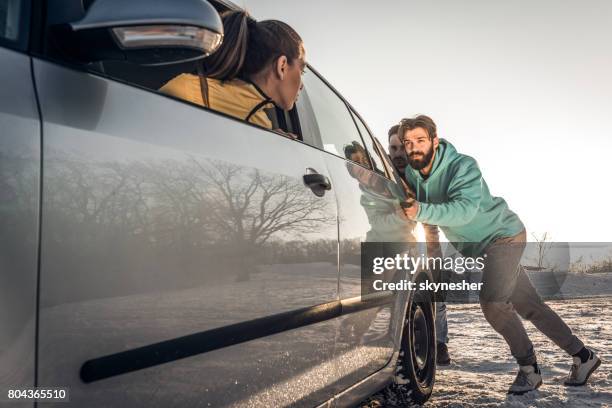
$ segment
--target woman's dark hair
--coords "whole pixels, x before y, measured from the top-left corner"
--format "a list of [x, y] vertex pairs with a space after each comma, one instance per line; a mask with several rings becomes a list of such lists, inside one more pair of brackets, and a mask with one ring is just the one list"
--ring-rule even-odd
[[216, 52], [202, 61], [201, 71], [204, 76], [224, 81], [239, 78], [247, 80], [254, 74], [261, 72], [264, 68], [284, 54], [290, 63], [299, 57], [302, 40], [295, 30], [285, 23], [277, 20], [266, 20], [258, 22], [249, 16], [246, 11], [230, 11], [222, 14], [224, 33], [223, 43]]

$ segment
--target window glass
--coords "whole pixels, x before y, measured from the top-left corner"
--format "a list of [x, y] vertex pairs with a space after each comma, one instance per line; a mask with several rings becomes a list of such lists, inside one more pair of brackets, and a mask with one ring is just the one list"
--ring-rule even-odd
[[359, 131], [365, 144], [366, 149], [370, 155], [371, 160], [375, 170], [382, 175], [386, 175], [384, 168], [385, 168], [381, 157], [380, 157], [378, 152], [375, 148], [372, 138], [365, 125], [354, 113], [353, 115], [354, 119], [357, 124]]
[[[216, 108], [205, 107], [201, 104], [202, 98], [199, 78], [197, 76], [197, 62], [192, 61], [175, 64], [152, 66], [145, 66], [126, 61], [105, 61], [100, 64], [90, 66], [89, 70], [107, 77], [157, 91], [167, 95], [196, 104], [208, 110], [222, 113], [251, 124], [266, 128], [261, 122], [261, 118], [267, 118], [271, 125], [270, 130], [279, 130], [295, 134], [289, 113], [275, 107], [271, 104], [256, 111], [259, 115], [260, 120], [256, 121], [252, 120], [246, 121], [249, 110], [255, 107], [256, 103], [251, 98], [234, 98], [232, 93], [225, 95], [221, 92], [214, 93], [212, 98], [216, 101], [223, 99], [226, 103], [217, 104]], [[178, 78], [183, 78], [183, 84], [177, 86], [170, 92], [162, 90], [165, 85]], [[252, 86], [247, 86], [248, 92], [254, 95], [257, 91]], [[242, 95], [245, 93], [241, 92], [235, 95]]]
[[321, 148], [322, 144], [319, 131], [318, 126], [314, 118], [313, 110], [309, 99], [307, 90], [305, 88], [301, 90], [297, 101], [295, 107], [299, 120], [302, 138], [305, 143]]
[[346, 104], [322, 81], [311, 71], [307, 69], [303, 77], [304, 88], [308, 91], [308, 96], [318, 127], [323, 149], [329, 152], [356, 162], [366, 167], [371, 168], [362, 140]]
[[21, 0], [0, 0], [0, 38], [7, 40], [15, 41], [18, 39], [20, 14], [21, 4]]

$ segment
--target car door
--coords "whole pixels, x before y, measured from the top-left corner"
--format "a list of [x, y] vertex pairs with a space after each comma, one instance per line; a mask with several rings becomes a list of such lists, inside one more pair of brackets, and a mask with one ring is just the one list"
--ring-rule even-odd
[[26, 52], [29, 3], [22, 0], [0, 1], [0, 258], [0, 406], [33, 407], [32, 400], [11, 398], [11, 391], [35, 387], [36, 291], [37, 278], [40, 174], [40, 122], [32, 80], [30, 59]]
[[336, 385], [338, 392], [350, 386], [384, 366], [390, 359], [395, 348], [394, 341], [400, 328], [395, 325], [404, 311], [406, 293], [387, 293], [373, 301], [361, 295], [361, 244], [370, 241], [384, 242], [400, 240], [395, 232], [400, 231], [402, 241], [414, 241], [413, 229], [416, 224], [400, 217], [398, 186], [389, 179], [381, 159], [374, 150], [372, 139], [365, 126], [357, 116], [353, 114], [343, 99], [313, 70], [309, 68], [304, 77], [305, 96], [301, 102], [302, 117], [311, 116], [318, 126], [309, 126], [317, 134], [312, 140], [319, 140], [325, 154], [325, 161], [333, 182], [335, 195], [338, 202], [340, 263], [340, 276], [339, 293], [343, 308], [343, 312], [336, 342], [336, 360], [343, 377]]
[[338, 322], [337, 213], [334, 191], [316, 195], [304, 182], [304, 174], [329, 175], [321, 151], [306, 144], [188, 103], [99, 75], [36, 58], [33, 65], [44, 123], [44, 183], [39, 346], [39, 384], [68, 386], [73, 406], [103, 407], [114, 406], [313, 406], [332, 398], [337, 377], [331, 368]]

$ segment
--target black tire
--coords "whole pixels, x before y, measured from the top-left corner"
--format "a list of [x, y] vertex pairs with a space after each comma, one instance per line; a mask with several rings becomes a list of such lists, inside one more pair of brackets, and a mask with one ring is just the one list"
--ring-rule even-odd
[[435, 381], [436, 363], [436, 348], [434, 306], [429, 293], [416, 291], [413, 295], [407, 310], [403, 329], [400, 354], [396, 371], [396, 387], [410, 400], [421, 405], [430, 398]]

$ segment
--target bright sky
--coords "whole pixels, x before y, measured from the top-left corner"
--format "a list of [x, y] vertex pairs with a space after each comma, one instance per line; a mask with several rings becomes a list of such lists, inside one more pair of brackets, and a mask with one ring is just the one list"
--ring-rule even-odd
[[459, 151], [476, 158], [492, 193], [504, 197], [526, 225], [529, 233], [550, 232], [554, 241], [612, 241], [611, 193], [612, 113], [612, 53], [610, 49], [612, 0], [475, 1], [378, 1], [320, 0], [298, 1], [274, 0], [236, 0], [258, 19], [273, 18], [287, 22], [299, 32], [305, 42], [309, 62], [331, 82], [362, 115], [370, 127], [386, 146], [387, 129], [401, 118], [421, 113], [430, 115], [437, 122], [439, 135], [451, 141]]

